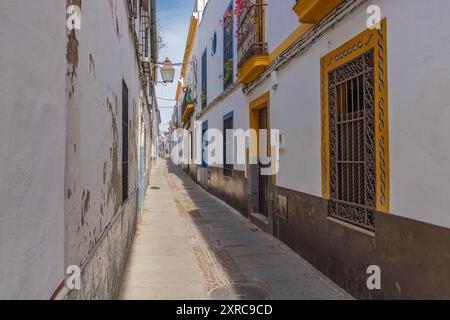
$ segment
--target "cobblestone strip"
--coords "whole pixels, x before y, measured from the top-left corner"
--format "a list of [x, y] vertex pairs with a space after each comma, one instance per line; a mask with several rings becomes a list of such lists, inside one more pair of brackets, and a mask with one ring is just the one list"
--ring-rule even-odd
[[188, 197], [188, 196], [178, 184], [181, 181], [174, 175], [169, 173], [166, 168], [165, 174], [170, 186], [174, 193], [175, 201], [183, 221], [188, 237], [193, 249], [200, 268], [206, 281], [209, 292], [221, 286], [232, 284], [242, 284], [249, 282], [240, 271], [237, 265], [228, 252], [215, 241], [208, 226], [206, 221], [202, 217], [201, 212]]

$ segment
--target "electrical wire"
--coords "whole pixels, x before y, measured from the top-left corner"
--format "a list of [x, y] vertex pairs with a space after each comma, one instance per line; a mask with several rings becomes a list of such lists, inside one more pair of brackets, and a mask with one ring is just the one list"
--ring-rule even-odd
[[[172, 66], [181, 66], [189, 64], [193, 64], [195, 62], [193, 61], [187, 61], [189, 62], [173, 63], [172, 62]], [[155, 62], [157, 63], [153, 63], [156, 65], [164, 65], [164, 62]]]
[[178, 100], [165, 98], [157, 97], [158, 100], [169, 101], [177, 102], [176, 101]]

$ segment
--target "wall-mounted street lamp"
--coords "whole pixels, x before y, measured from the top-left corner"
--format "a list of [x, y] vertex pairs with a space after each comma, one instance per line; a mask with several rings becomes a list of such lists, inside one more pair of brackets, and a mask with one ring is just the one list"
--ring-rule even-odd
[[[150, 74], [150, 69], [153, 70], [159, 68], [163, 81], [150, 81], [153, 83], [161, 83], [168, 84], [173, 83], [174, 78], [175, 74], [175, 69], [173, 65], [173, 64], [169, 58], [166, 58], [164, 62], [162, 63], [156, 62], [158, 63], [151, 63], [148, 58], [144, 59], [143, 60], [144, 73], [148, 75]], [[149, 66], [152, 65], [152, 67]]]
[[[192, 61], [180, 63], [173, 63], [170, 59], [166, 57], [165, 61], [162, 63], [160, 62], [152, 63], [152, 66], [153, 70], [157, 68], [159, 68], [163, 81], [150, 81], [153, 83], [160, 83], [169, 84], [173, 83], [175, 75], [175, 66], [182, 66], [188, 64], [192, 64], [196, 62]], [[150, 62], [146, 59], [144, 66], [144, 70], [150, 70]]]
[[162, 76], [164, 84], [165, 83], [173, 83], [174, 78], [175, 74], [175, 69], [172, 64], [172, 62], [168, 59], [170, 58], [166, 58], [164, 62], [162, 67], [160, 67], [161, 76]]

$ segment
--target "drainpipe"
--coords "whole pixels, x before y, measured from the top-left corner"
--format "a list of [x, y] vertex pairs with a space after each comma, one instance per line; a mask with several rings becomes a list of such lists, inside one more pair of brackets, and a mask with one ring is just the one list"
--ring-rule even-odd
[[[150, 34], [151, 40], [151, 58], [154, 64], [158, 61], [158, 36], [157, 27], [156, 6], [156, 0], [149, 0], [150, 2], [150, 30], [151, 36]], [[156, 79], [154, 79], [156, 81], [157, 76], [156, 75], [155, 69], [153, 69], [152, 72], [152, 77]]]

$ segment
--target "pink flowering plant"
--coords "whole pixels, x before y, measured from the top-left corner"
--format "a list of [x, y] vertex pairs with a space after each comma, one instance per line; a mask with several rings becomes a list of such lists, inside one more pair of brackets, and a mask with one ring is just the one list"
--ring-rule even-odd
[[[242, 12], [246, 11], [251, 8], [252, 2], [253, 1], [245, 0], [235, 0], [234, 5], [234, 9], [225, 11], [223, 19], [219, 19], [219, 24], [223, 26], [232, 26], [235, 20], [235, 17], [237, 17], [241, 16]], [[236, 29], [235, 36], [238, 40], [240, 37], [240, 31]]]

